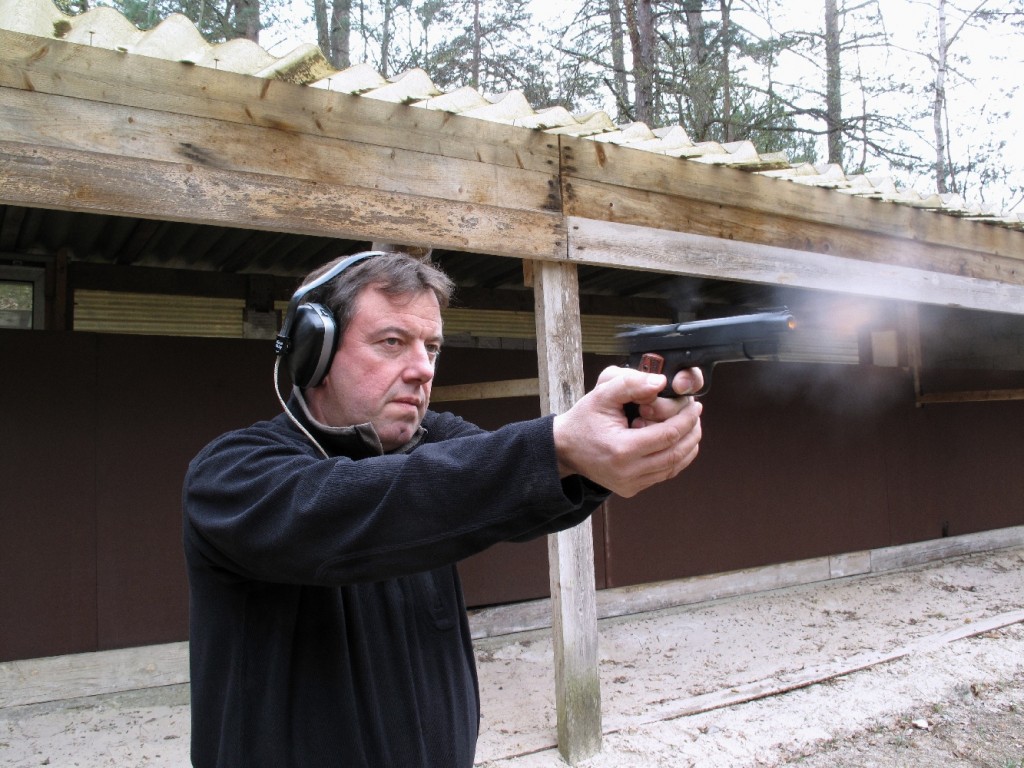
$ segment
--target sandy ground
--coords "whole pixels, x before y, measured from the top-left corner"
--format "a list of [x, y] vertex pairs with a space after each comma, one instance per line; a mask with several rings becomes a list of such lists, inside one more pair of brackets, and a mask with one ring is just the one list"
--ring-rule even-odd
[[[602, 752], [580, 764], [586, 768], [762, 766], [965, 766], [1024, 767], [1024, 549], [1010, 549], [882, 575], [851, 578], [602, 622], [600, 635], [604, 739]], [[0, 710], [0, 766], [179, 766], [188, 765], [188, 690], [183, 685]], [[555, 746], [552, 650], [548, 632], [534, 632], [477, 643], [484, 717], [476, 764], [489, 768], [545, 768], [565, 765]]]

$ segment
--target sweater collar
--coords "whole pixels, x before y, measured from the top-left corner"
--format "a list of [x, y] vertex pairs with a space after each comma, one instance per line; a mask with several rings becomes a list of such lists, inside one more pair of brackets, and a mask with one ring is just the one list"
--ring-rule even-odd
[[375, 428], [368, 422], [363, 424], [341, 427], [330, 426], [318, 421], [311, 413], [302, 391], [294, 386], [288, 404], [288, 408], [292, 415], [299, 419], [330, 456], [346, 456], [356, 459], [388, 454], [400, 454], [409, 452], [421, 441], [426, 432], [425, 428], [420, 424], [410, 441], [396, 449], [385, 452]]

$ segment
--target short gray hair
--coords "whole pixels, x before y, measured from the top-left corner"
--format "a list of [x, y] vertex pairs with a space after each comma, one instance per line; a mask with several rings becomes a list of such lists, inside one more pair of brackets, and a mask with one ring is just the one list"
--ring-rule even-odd
[[[434, 293], [442, 310], [449, 306], [455, 287], [454, 282], [439, 268], [431, 262], [399, 251], [381, 252], [349, 267], [334, 279], [310, 292], [305, 301], [323, 303], [334, 314], [340, 339], [355, 312], [356, 300], [365, 287], [373, 285], [389, 296], [398, 296], [429, 291]], [[309, 284], [332, 269], [340, 262], [351, 256], [347, 254], [335, 259], [310, 273], [302, 283]]]

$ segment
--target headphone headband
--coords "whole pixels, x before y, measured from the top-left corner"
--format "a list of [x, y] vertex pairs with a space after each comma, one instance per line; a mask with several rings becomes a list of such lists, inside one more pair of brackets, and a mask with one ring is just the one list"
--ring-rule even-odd
[[292, 296], [283, 323], [275, 341], [275, 352], [278, 357], [286, 360], [293, 385], [301, 389], [314, 387], [322, 381], [330, 367], [338, 340], [337, 320], [330, 308], [320, 303], [306, 302], [305, 298], [313, 291], [334, 279], [348, 268], [369, 258], [387, 254], [382, 251], [364, 251], [343, 259], [325, 273], [309, 283], [299, 287]]
[[342, 260], [326, 273], [310, 283], [302, 285], [295, 291], [289, 303], [283, 323], [275, 341], [275, 353], [280, 356], [289, 354], [292, 348], [291, 327], [294, 321], [299, 306], [306, 295], [330, 281], [355, 264], [374, 256], [385, 255], [384, 251], [367, 251], [357, 253]]

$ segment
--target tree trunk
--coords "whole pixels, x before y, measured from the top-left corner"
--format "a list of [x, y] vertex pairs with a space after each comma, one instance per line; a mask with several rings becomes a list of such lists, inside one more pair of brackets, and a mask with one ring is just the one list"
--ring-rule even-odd
[[826, 64], [826, 120], [828, 155], [828, 162], [843, 165], [842, 109], [841, 87], [842, 77], [840, 51], [840, 27], [837, 0], [825, 0], [825, 42]]
[[393, 7], [392, 0], [384, 0], [383, 5], [384, 16], [381, 33], [380, 58], [380, 63], [381, 75], [385, 78], [389, 78], [389, 63], [390, 47], [392, 36], [393, 12]]
[[473, 0], [473, 43], [471, 73], [471, 84], [474, 88], [478, 88], [480, 83], [481, 57], [481, 33], [480, 10], [480, 0]]
[[937, 7], [937, 23], [938, 45], [934, 86], [933, 118], [936, 187], [939, 194], [948, 192], [947, 180], [948, 170], [945, 158], [946, 148], [946, 137], [943, 123], [945, 111], [945, 87], [948, 51], [948, 47], [945, 8], [945, 0], [939, 0]]
[[709, 52], [704, 27], [702, 0], [684, 0], [683, 7], [688, 34], [687, 47], [689, 51], [689, 81], [687, 89], [692, 115], [692, 127], [695, 140], [706, 140], [710, 138], [710, 128], [714, 120], [713, 103], [713, 73], [708, 70]]
[[313, 15], [317, 36], [317, 44], [321, 51], [331, 62], [330, 41], [330, 36], [327, 11], [326, 0], [312, 0]]
[[731, 6], [731, 0], [720, 0], [720, 9], [722, 20], [722, 57], [720, 71], [722, 94], [722, 116], [724, 128], [723, 134], [725, 142], [730, 142], [735, 140], [732, 111], [731, 72], [730, 71], [732, 36], [730, 16]]
[[260, 28], [260, 9], [259, 0], [232, 0], [231, 5], [232, 12], [231, 21], [233, 29], [233, 37], [248, 39], [258, 43]]
[[628, 81], [625, 63], [625, 55], [622, 10], [619, 0], [608, 0], [608, 8], [611, 36], [611, 50], [613, 70], [613, 82], [611, 86], [616, 102], [617, 121], [623, 122], [627, 120], [630, 109], [628, 91]]
[[330, 60], [333, 65], [340, 70], [351, 66], [350, 34], [351, 30], [351, 0], [333, 0], [330, 30]]
[[652, 125], [654, 118], [654, 75], [656, 64], [656, 53], [653, 9], [651, 0], [625, 0], [627, 22], [633, 55], [635, 120]]

